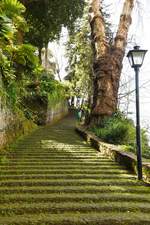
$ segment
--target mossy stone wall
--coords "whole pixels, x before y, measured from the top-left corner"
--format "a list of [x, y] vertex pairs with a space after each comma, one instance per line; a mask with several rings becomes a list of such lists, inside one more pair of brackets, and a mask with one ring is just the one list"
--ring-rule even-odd
[[[9, 144], [21, 136], [26, 135], [31, 132], [31, 131], [37, 127], [37, 125], [31, 120], [26, 119], [24, 115], [21, 111], [13, 113], [8, 107], [4, 107], [2, 103], [0, 103], [0, 149], [7, 146]], [[52, 106], [49, 103], [48, 107], [43, 109], [44, 110], [39, 110], [39, 117], [40, 125], [54, 123], [61, 119], [68, 114], [68, 109], [66, 101], [62, 101]], [[36, 109], [38, 110], [38, 105]], [[40, 106], [39, 109], [41, 109]]]
[[0, 112], [0, 148], [4, 148], [5, 147], [12, 142], [17, 138], [21, 136], [25, 135], [29, 133], [34, 129], [36, 128], [36, 125], [30, 120], [26, 119], [21, 111], [16, 112], [14, 113], [7, 107], [3, 107], [3, 109], [1, 105]]
[[[76, 130], [87, 142], [99, 151], [104, 155], [111, 159], [116, 161], [120, 164], [124, 166], [129, 170], [137, 174], [137, 162], [136, 155], [132, 153], [126, 152], [123, 151], [119, 145], [119, 147], [114, 145], [105, 143], [103, 142], [91, 132], [85, 131], [87, 130], [82, 127], [77, 127]], [[150, 162], [143, 160], [143, 176], [145, 181], [149, 183], [150, 183]]]
[[64, 117], [68, 114], [68, 109], [67, 102], [65, 101], [61, 101], [63, 102], [59, 102], [54, 105], [50, 106], [52, 105], [49, 103], [46, 114], [46, 120], [45, 122], [46, 124], [53, 123], [59, 120]]

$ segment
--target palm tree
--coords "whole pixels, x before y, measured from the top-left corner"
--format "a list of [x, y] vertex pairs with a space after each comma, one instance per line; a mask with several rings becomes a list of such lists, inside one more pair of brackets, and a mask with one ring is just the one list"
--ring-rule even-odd
[[17, 0], [2, 0], [0, 3], [0, 45], [3, 45], [1, 44], [7, 42], [11, 43], [16, 35], [17, 29], [19, 30], [19, 27], [23, 27], [23, 30], [26, 26], [26, 24], [23, 17], [22, 18], [22, 14], [25, 10], [25, 9], [24, 5]]

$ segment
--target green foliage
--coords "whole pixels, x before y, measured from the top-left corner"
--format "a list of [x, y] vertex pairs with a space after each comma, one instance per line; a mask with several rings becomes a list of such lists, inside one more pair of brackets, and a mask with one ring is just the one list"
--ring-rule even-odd
[[39, 48], [41, 48], [51, 40], [51, 41], [58, 38], [60, 34], [62, 26], [63, 26], [67, 27], [71, 29], [76, 19], [82, 15], [84, 3], [84, 0], [54, 0], [44, 1], [42, 0], [36, 1], [36, 5], [33, 0], [29, 1], [25, 1], [21, 0], [20, 1], [25, 3], [26, 9], [26, 18], [30, 27], [29, 31], [26, 35], [26, 39], [31, 43]]
[[17, 102], [18, 98], [18, 90], [19, 92], [16, 82], [12, 82], [8, 84], [7, 89], [7, 103], [12, 106], [14, 110], [16, 107]]
[[21, 100], [26, 92], [26, 83], [31, 81], [31, 80], [35, 79], [35, 73], [37, 68], [39, 67], [38, 58], [35, 54], [36, 48], [29, 44], [18, 44], [18, 40], [17, 35], [20, 30], [21, 23], [23, 26], [24, 20], [22, 14], [25, 10], [25, 7], [18, 1], [4, 0], [0, 2], [0, 42], [0, 73], [2, 82], [3, 90], [0, 94], [6, 99], [6, 103], [14, 109], [20, 106]]
[[[37, 48], [30, 44], [29, 41], [33, 39], [32, 43], [35, 43], [38, 48], [42, 37], [42, 46], [47, 43], [49, 39], [53, 39], [59, 36], [60, 31], [63, 24], [67, 26], [72, 22], [68, 21], [74, 21], [79, 14], [73, 14], [79, 1], [75, 2], [75, 8], [70, 11], [72, 7], [69, 2], [63, 7], [67, 9], [66, 13], [56, 19], [51, 7], [51, 6], [55, 7], [55, 4], [50, 6], [48, 1], [46, 4], [40, 1], [36, 4], [31, 1], [27, 3], [27, 10], [26, 15], [24, 5], [19, 0], [2, 0], [0, 3], [0, 79], [2, 86], [0, 94], [12, 110], [17, 111], [23, 111], [26, 116], [31, 119], [36, 115], [28, 107], [26, 104], [26, 99], [38, 101], [43, 104], [43, 107], [51, 101], [51, 106], [65, 98], [65, 87], [57, 81], [54, 80], [53, 74], [50, 74], [45, 71], [40, 64], [37, 53]], [[25, 15], [29, 24], [30, 30], [28, 38], [24, 40], [24, 32], [28, 32], [28, 27], [24, 17]], [[82, 13], [81, 7], [83, 3], [80, 2], [77, 9]], [[36, 38], [40, 40], [37, 45]], [[63, 13], [62, 8], [59, 13]], [[59, 10], [56, 6], [55, 11]]]
[[17, 40], [17, 37], [18, 31], [27, 31], [27, 25], [25, 20], [23, 16], [22, 15], [23, 12], [25, 12], [25, 8], [23, 4], [22, 4], [17, 0], [2, 0], [0, 3], [0, 40], [1, 42], [1, 38], [4, 41], [8, 41], [12, 44], [13, 42], [11, 41]]
[[26, 87], [27, 83], [33, 82], [34, 79], [36, 79], [36, 73], [37, 69], [39, 66], [38, 62], [38, 58], [35, 54], [35, 50], [36, 50], [33, 46], [25, 44], [21, 44], [23, 45], [17, 45], [14, 47], [6, 46], [0, 53], [0, 69], [2, 78], [3, 86], [6, 92], [7, 103], [10, 104], [13, 108], [19, 105], [20, 103], [21, 98], [26, 94]]
[[55, 82], [55, 86], [54, 86], [55, 88], [53, 90], [48, 96], [49, 104], [50, 102], [51, 106], [56, 104], [60, 102], [64, 102], [62, 101], [66, 99], [66, 94], [65, 89], [63, 85], [56, 81]]
[[8, 18], [5, 14], [0, 14], [0, 40], [6, 41], [4, 40], [8, 41], [13, 38], [13, 36], [14, 28], [12, 24], [12, 20]]
[[63, 85], [59, 82], [55, 80], [52, 74], [46, 73], [46, 71], [43, 71], [41, 75], [37, 78], [36, 82], [30, 83], [28, 83], [26, 88], [27, 92], [23, 99], [22, 103], [23, 109], [25, 116], [29, 119], [31, 119], [36, 123], [40, 125], [44, 123], [45, 123], [45, 118], [46, 112], [49, 107], [53, 107], [58, 106], [61, 102], [61, 104], [65, 101], [66, 97], [65, 89]]
[[59, 102], [66, 98], [66, 94], [65, 87], [60, 82], [56, 81], [52, 75], [51, 76], [47, 74], [46, 73], [43, 77], [42, 75], [39, 81], [39, 90], [38, 94], [43, 100], [46, 99], [48, 99], [46, 100], [52, 104], [50, 105], [54, 105]]
[[14, 52], [14, 62], [21, 65], [25, 67], [26, 70], [31, 70], [35, 69], [36, 66], [38, 66], [38, 59], [36, 55], [35, 56], [36, 48], [30, 44], [22, 44], [20, 45], [16, 48], [15, 54]]
[[[23, 23], [24, 19], [21, 13], [25, 11], [25, 8], [19, 1], [15, 0], [2, 0], [0, 3], [0, 45], [1, 49], [0, 56], [0, 60], [1, 72], [2, 76], [9, 80], [10, 78], [14, 78], [14, 69], [15, 71], [13, 57], [18, 50], [19, 50], [20, 46], [17, 46], [17, 36], [16, 36], [19, 30], [20, 22], [21, 20]], [[21, 25], [23, 25], [22, 22]]]
[[12, 63], [8, 58], [8, 57], [4, 55], [2, 51], [0, 51], [0, 71], [3, 78], [4, 84], [7, 84], [11, 81], [15, 79], [15, 75], [14, 73], [15, 71], [13, 67], [12, 68]]
[[0, 7], [1, 8], [0, 12], [4, 11], [7, 17], [8, 16], [10, 18], [12, 18], [16, 16], [17, 15], [21, 15], [24, 11], [25, 13], [25, 8], [23, 4], [22, 4], [17, 0], [1, 0]]
[[105, 141], [110, 143], [123, 144], [130, 144], [130, 141], [129, 136], [133, 138], [135, 141], [135, 130], [132, 121], [129, 120], [121, 116], [115, 115], [109, 118], [103, 119], [102, 124], [101, 122], [101, 127], [97, 127], [93, 128], [95, 133], [101, 138]]
[[[147, 134], [147, 131], [144, 129], [142, 129], [141, 132], [141, 142], [142, 156], [146, 158], [150, 159], [150, 149], [149, 142]], [[131, 138], [132, 136], [130, 137], [131, 139], [130, 143], [131, 141], [131, 143], [127, 145], [125, 145], [124, 148], [123, 146], [124, 150], [133, 152], [134, 154], [136, 151], [136, 146], [135, 139]]]
[[[112, 116], [113, 117], [107, 118], [105, 118], [102, 122], [100, 127], [93, 127], [92, 130], [94, 133], [104, 141], [115, 144], [124, 145], [124, 150], [131, 151], [135, 153], [136, 151], [136, 138], [135, 127], [133, 121], [127, 118], [122, 114], [118, 113], [117, 113]], [[147, 135], [145, 130], [142, 130], [141, 135], [142, 140], [142, 144], [143, 156], [146, 157], [150, 157], [150, 149], [148, 145], [148, 140]]]
[[46, 97], [48, 93], [49, 94], [52, 93], [55, 88], [55, 81], [53, 79], [49, 78], [47, 77], [49, 76], [44, 76], [41, 78], [40, 85], [40, 96]]
[[69, 65], [67, 69], [68, 74], [66, 77], [66, 81], [67, 79], [70, 83], [69, 88], [70, 86], [70, 95], [72, 96], [76, 96], [85, 98], [92, 93], [92, 66], [91, 68], [92, 62], [92, 51], [90, 39], [90, 29], [88, 23], [87, 12], [87, 8], [85, 8], [84, 13], [84, 17], [76, 22], [76, 25], [74, 30], [75, 31], [70, 33], [70, 39], [67, 45], [67, 54], [69, 58]]

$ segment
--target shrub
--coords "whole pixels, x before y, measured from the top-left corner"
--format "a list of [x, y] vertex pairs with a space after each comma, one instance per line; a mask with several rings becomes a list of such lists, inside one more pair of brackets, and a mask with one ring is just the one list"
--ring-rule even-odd
[[[99, 127], [93, 127], [92, 130], [98, 137], [104, 141], [109, 143], [116, 144], [125, 145], [124, 150], [131, 151], [135, 153], [136, 151], [136, 131], [135, 126], [132, 120], [127, 118], [122, 114], [121, 113], [117, 113], [112, 116], [112, 117], [104, 119]], [[146, 132], [146, 130], [142, 129], [141, 133], [142, 145], [143, 156], [147, 158], [150, 158], [150, 148], [148, 145], [148, 138]]]
[[[102, 127], [94, 127], [93, 130], [97, 136], [98, 136], [105, 141], [110, 143], [121, 144], [130, 144], [128, 143], [132, 140], [131, 139], [135, 139], [135, 129], [134, 129], [132, 121], [127, 119], [124, 117], [117, 114], [116, 116], [116, 114], [111, 117], [112, 118], [105, 119], [102, 121], [101, 126]], [[129, 134], [131, 138], [130, 141], [129, 139]]]

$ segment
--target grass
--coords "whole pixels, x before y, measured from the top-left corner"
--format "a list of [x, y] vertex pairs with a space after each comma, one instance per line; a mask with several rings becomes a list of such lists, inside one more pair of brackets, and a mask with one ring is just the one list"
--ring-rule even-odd
[[0, 225], [80, 225], [150, 225], [150, 186], [136, 180], [136, 177], [125, 170], [125, 168], [99, 154], [95, 149], [93, 149], [83, 142], [73, 130], [74, 120], [67, 118], [54, 126], [46, 126], [35, 131], [23, 140], [20, 140], [18, 143], [7, 156], [10, 159], [0, 166]]

